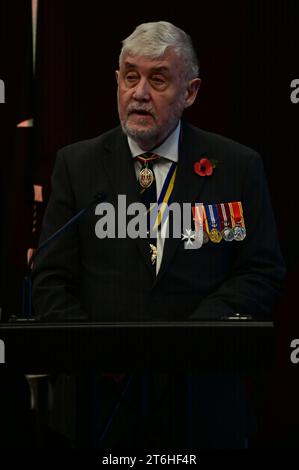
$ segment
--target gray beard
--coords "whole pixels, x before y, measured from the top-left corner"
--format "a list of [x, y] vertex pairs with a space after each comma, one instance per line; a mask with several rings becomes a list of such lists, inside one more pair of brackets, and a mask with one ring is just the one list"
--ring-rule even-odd
[[[147, 130], [141, 131], [137, 131], [129, 127], [125, 122], [121, 122], [121, 126], [124, 134], [133, 139], [139, 146], [145, 150], [149, 150], [156, 147], [162, 143], [171, 133], [175, 128], [177, 124], [183, 113], [184, 108], [183, 106], [184, 96], [183, 92], [179, 98], [179, 99], [176, 107], [171, 115], [169, 125], [167, 130], [160, 136], [160, 129], [157, 127]], [[119, 108], [119, 102], [118, 104], [118, 110]]]
[[125, 134], [133, 140], [143, 149], [148, 151], [160, 145], [164, 141], [166, 140], [169, 135], [173, 132], [177, 125], [180, 118], [180, 116], [173, 116], [167, 130], [162, 134], [159, 133], [159, 128], [156, 127], [148, 130], [141, 131], [137, 131], [134, 129], [132, 129], [124, 123], [121, 122], [122, 129]]
[[121, 123], [123, 132], [128, 136], [134, 140], [138, 141], [139, 140], [146, 142], [152, 142], [152, 141], [157, 139], [159, 133], [157, 128], [149, 129], [151, 130], [138, 131], [127, 126], [126, 123]]

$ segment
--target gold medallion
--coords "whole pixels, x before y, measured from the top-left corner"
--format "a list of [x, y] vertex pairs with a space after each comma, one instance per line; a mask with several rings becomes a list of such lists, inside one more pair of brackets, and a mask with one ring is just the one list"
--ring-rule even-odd
[[154, 175], [152, 170], [146, 167], [140, 171], [138, 179], [141, 186], [146, 189], [153, 183], [154, 179]]
[[218, 243], [221, 242], [222, 238], [220, 231], [215, 228], [214, 228], [210, 230], [209, 235], [210, 240], [214, 243]]

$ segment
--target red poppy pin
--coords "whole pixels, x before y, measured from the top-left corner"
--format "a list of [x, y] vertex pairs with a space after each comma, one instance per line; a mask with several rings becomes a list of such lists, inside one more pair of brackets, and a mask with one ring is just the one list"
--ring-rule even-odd
[[204, 157], [199, 160], [199, 161], [194, 163], [194, 172], [200, 176], [211, 176], [213, 172], [214, 168], [216, 168], [218, 162], [215, 160], [209, 160], [208, 158]]

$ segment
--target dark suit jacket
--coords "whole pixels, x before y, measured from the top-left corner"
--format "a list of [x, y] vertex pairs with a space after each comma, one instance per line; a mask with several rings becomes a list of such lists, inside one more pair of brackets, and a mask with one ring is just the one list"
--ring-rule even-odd
[[[208, 243], [196, 250], [186, 250], [181, 239], [166, 239], [161, 269], [155, 279], [151, 268], [146, 240], [125, 238], [99, 240], [95, 233], [95, 225], [99, 217], [92, 208], [73, 228], [47, 247], [36, 259], [33, 274], [34, 287], [33, 294], [35, 312], [41, 317], [48, 320], [73, 320], [83, 318], [101, 321], [176, 320], [219, 318], [223, 315], [236, 312], [249, 314], [261, 318], [268, 314], [281, 289], [285, 269], [278, 243], [275, 225], [261, 159], [255, 151], [226, 138], [195, 128], [183, 122], [177, 174], [173, 195], [173, 202], [202, 202], [207, 204], [236, 201], [242, 202], [247, 233], [245, 240], [241, 242]], [[118, 194], [126, 194], [128, 203], [140, 201], [133, 163], [126, 137], [119, 127], [96, 138], [67, 146], [59, 151], [52, 179], [52, 192], [43, 223], [42, 240], [48, 237], [78, 211], [86, 206], [97, 192], [106, 193], [106, 201], [116, 205]], [[211, 176], [201, 177], [194, 172], [193, 164], [203, 156], [219, 161]]]

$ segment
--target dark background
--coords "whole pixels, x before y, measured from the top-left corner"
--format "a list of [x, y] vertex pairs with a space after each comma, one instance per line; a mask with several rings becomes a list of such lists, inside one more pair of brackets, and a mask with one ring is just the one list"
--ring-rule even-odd
[[[39, 0], [36, 70], [34, 78], [32, 71], [31, 1], [0, 0], [0, 79], [5, 81], [6, 103], [0, 105], [0, 168], [1, 172], [0, 305], [2, 309], [2, 320], [21, 311], [21, 282], [26, 270], [27, 249], [36, 247], [42, 217], [50, 190], [50, 177], [57, 149], [66, 144], [97, 135], [118, 124], [115, 75], [122, 39], [128, 36], [138, 23], [167, 19], [191, 34], [200, 59], [202, 84], [198, 100], [185, 115], [194, 125], [223, 134], [256, 149], [262, 155], [269, 185], [282, 249], [288, 267], [288, 276], [284, 293], [275, 311], [277, 346], [276, 372], [268, 379], [268, 394], [267, 407], [261, 411], [260, 439], [270, 445], [288, 446], [294, 438], [299, 415], [297, 402], [299, 365], [292, 365], [289, 360], [291, 339], [299, 337], [299, 325], [297, 303], [297, 280], [299, 272], [298, 239], [296, 224], [298, 217], [298, 125], [299, 105], [290, 103], [291, 80], [299, 77], [299, 40], [295, 6], [296, 1], [268, 0], [245, 0], [225, 2], [197, 2], [196, 7], [186, 3], [145, 3], [114, 5], [110, 13], [107, 9], [108, 5], [98, 1]], [[43, 185], [44, 203], [34, 201], [33, 184]], [[16, 128], [17, 123], [34, 117], [34, 128]]]

